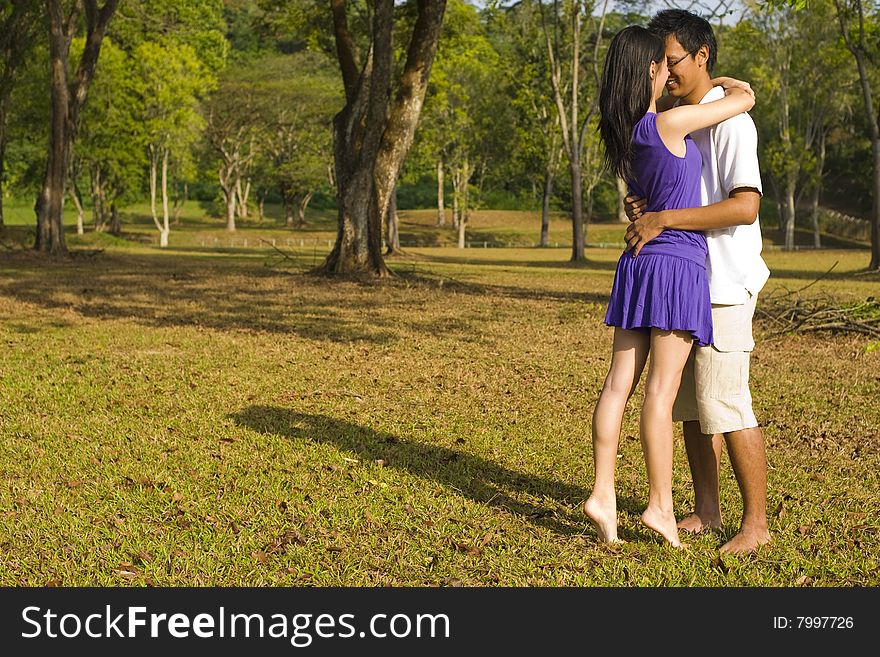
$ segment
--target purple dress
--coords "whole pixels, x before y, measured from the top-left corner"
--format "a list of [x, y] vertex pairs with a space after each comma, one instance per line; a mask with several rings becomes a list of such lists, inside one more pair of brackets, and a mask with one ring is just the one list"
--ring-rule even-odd
[[[704, 346], [713, 343], [711, 307], [706, 266], [707, 245], [704, 233], [696, 231], [666, 230], [644, 246], [637, 257], [626, 251], [619, 258], [605, 321], [606, 325], [629, 329], [657, 329], [689, 331], [697, 345]], [[633, 128], [633, 180], [628, 182], [632, 192], [647, 200], [646, 211], [700, 207], [701, 154], [690, 136], [685, 138], [686, 152], [684, 158], [672, 154], [661, 140], [656, 127], [656, 114], [648, 112]]]

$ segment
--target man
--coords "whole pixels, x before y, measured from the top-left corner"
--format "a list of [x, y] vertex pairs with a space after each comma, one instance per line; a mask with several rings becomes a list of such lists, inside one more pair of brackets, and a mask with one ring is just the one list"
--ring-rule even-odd
[[[749, 358], [753, 348], [752, 321], [757, 296], [770, 274], [760, 255], [762, 244], [758, 215], [762, 187], [758, 168], [756, 127], [748, 114], [741, 114], [713, 127], [691, 134], [702, 155], [702, 208], [643, 213], [644, 200], [628, 198], [628, 214], [632, 222], [626, 233], [627, 247], [637, 256], [642, 247], [665, 229], [706, 231], [709, 256], [708, 269], [713, 315], [715, 343], [707, 347], [695, 347], [686, 366], [673, 413], [674, 421], [683, 421], [683, 433], [694, 486], [695, 512], [678, 523], [680, 529], [692, 532], [723, 526], [719, 498], [719, 464], [723, 436], [744, 503], [740, 531], [719, 549], [723, 553], [749, 553], [770, 541], [766, 515], [766, 462], [763, 435], [753, 412], [748, 382]], [[710, 75], [716, 56], [716, 42], [709, 22], [685, 10], [659, 11], [647, 27], [665, 40], [668, 74], [666, 108], [674, 103], [695, 104], [722, 98], [724, 89], [712, 86]]]

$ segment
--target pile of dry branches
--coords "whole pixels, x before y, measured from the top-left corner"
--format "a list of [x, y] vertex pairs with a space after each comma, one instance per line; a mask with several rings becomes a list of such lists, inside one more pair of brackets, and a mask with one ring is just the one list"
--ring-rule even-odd
[[756, 310], [756, 317], [766, 320], [771, 324], [773, 330], [769, 337], [773, 337], [795, 332], [828, 331], [839, 333], [860, 333], [880, 340], [880, 301], [872, 296], [863, 301], [856, 301], [843, 303], [827, 294], [804, 297], [801, 293], [826, 276], [834, 267], [828, 271], [805, 287], [793, 291], [783, 287], [774, 290], [769, 294], [761, 296], [759, 305]]

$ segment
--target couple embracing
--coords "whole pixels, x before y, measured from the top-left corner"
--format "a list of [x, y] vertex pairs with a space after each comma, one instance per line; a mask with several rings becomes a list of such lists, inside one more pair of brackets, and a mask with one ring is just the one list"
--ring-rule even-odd
[[[754, 106], [754, 94], [748, 84], [729, 78], [710, 78], [716, 55], [716, 42], [709, 22], [684, 10], [663, 10], [645, 27], [631, 26], [618, 33], [610, 44], [600, 88], [600, 129], [609, 169], [629, 184], [627, 246], [618, 263], [605, 323], [614, 327], [612, 362], [593, 416], [594, 487], [583, 507], [602, 541], [617, 542], [617, 514], [614, 477], [623, 412], [650, 356], [640, 423], [640, 435], [649, 482], [649, 499], [641, 521], [675, 547], [680, 547], [679, 529], [692, 532], [722, 526], [719, 496], [719, 470], [722, 439], [726, 445], [743, 500], [743, 514], [739, 533], [721, 547], [722, 552], [747, 553], [770, 541], [766, 517], [766, 462], [763, 435], [753, 412], [748, 377], [755, 299], [770, 274], [761, 256], [761, 234], [757, 219], [761, 193], [756, 128], [746, 112]], [[673, 421], [683, 421], [684, 439], [694, 487], [694, 513], [677, 523], [672, 500]]]

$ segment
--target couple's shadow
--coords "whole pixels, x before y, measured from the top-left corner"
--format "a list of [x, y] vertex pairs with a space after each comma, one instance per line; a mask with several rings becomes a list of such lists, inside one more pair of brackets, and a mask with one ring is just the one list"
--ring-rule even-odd
[[[534, 524], [560, 534], [580, 534], [589, 524], [580, 509], [580, 503], [589, 497], [590, 491], [581, 487], [542, 477], [519, 472], [461, 450], [417, 442], [324, 415], [300, 413], [280, 407], [256, 405], [229, 415], [237, 424], [262, 433], [271, 433], [294, 439], [334, 445], [338, 449], [357, 455], [364, 463], [382, 459], [387, 467], [435, 481], [478, 503], [502, 509]], [[645, 506], [631, 498], [618, 496], [618, 510], [635, 514], [640, 513]], [[522, 498], [554, 500], [560, 504], [546, 506]]]

